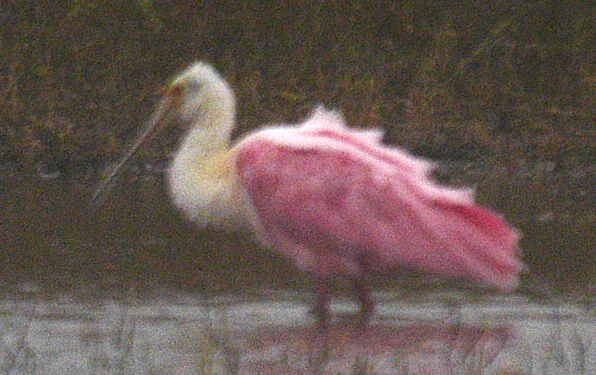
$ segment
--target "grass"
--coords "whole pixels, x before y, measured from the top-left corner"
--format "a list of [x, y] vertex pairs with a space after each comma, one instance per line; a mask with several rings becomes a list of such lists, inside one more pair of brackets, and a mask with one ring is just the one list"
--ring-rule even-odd
[[[442, 159], [497, 158], [510, 151], [519, 157], [554, 160], [565, 164], [588, 159], [596, 155], [596, 127], [593, 120], [596, 109], [596, 33], [591, 26], [596, 20], [593, 10], [569, 1], [560, 3], [515, 1], [500, 5], [472, 2], [442, 2], [439, 8], [424, 0], [393, 2], [336, 1], [326, 6], [313, 2], [270, 4], [237, 0], [217, 5], [162, 1], [91, 1], [69, 0], [57, 6], [49, 1], [14, 4], [1, 15], [14, 21], [0, 26], [6, 42], [0, 44], [0, 92], [0, 161], [12, 161], [28, 167], [41, 163], [54, 169], [68, 170], [83, 166], [98, 167], [118, 156], [151, 110], [157, 89], [179, 70], [197, 58], [213, 62], [230, 81], [239, 97], [239, 134], [262, 123], [299, 120], [319, 102], [342, 110], [351, 124], [367, 127], [379, 126], [388, 129], [388, 140], [404, 145], [418, 153]], [[140, 157], [163, 158], [173, 147], [166, 139], [165, 148], [156, 144]]]

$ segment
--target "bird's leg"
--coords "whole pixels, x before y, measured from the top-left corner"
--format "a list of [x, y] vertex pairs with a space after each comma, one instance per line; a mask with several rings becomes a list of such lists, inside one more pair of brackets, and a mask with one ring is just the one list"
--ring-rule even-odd
[[329, 279], [322, 277], [318, 277], [314, 288], [316, 299], [316, 303], [313, 312], [318, 318], [321, 326], [326, 327], [329, 319], [330, 290], [330, 284]]
[[356, 277], [351, 280], [357, 297], [361, 304], [360, 317], [360, 324], [365, 325], [373, 314], [375, 306], [370, 287], [366, 281], [364, 277]]

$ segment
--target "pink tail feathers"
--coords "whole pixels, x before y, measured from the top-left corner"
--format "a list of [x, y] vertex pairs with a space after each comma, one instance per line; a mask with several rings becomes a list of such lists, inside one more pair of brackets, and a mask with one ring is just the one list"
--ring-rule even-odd
[[520, 236], [502, 217], [487, 209], [476, 205], [472, 199], [461, 199], [457, 194], [453, 195], [430, 196], [425, 194], [416, 198], [411, 197], [406, 205], [394, 191], [391, 201], [397, 205], [389, 210], [400, 213], [387, 222], [380, 221], [376, 223], [376, 236], [367, 240], [376, 243], [376, 252], [387, 264], [416, 268], [440, 275], [471, 278], [502, 290], [512, 290], [519, 284], [518, 276], [524, 266], [518, 257], [518, 244]]
[[469, 275], [473, 278], [503, 290], [512, 290], [519, 284], [519, 272], [523, 269], [523, 264], [518, 257], [518, 244], [520, 237], [519, 233], [508, 224], [503, 218], [491, 211], [479, 206], [467, 204], [452, 204], [444, 202], [435, 202], [435, 210], [442, 212], [449, 221], [451, 235], [446, 238], [447, 245], [455, 251], [453, 260], [460, 263]]

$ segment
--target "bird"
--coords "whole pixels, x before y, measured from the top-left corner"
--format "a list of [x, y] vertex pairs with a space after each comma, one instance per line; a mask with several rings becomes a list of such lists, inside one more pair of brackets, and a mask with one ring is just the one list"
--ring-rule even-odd
[[520, 234], [504, 217], [475, 202], [474, 189], [441, 185], [432, 178], [435, 163], [414, 155], [399, 146], [383, 144], [383, 130], [349, 128], [340, 112], [319, 106], [301, 123], [268, 125], [251, 131], [232, 143], [231, 137], [236, 121], [236, 100], [232, 88], [211, 64], [199, 60], [186, 68], [165, 87], [163, 96], [141, 135], [96, 191], [92, 200], [99, 202], [122, 166], [157, 128], [176, 121], [186, 133], [169, 166], [167, 178], [171, 199], [186, 218], [203, 228], [215, 227], [233, 231], [248, 231], [263, 246], [281, 254], [314, 279], [315, 304], [312, 311], [322, 325], [330, 321], [331, 284], [339, 279], [350, 283], [360, 306], [358, 320], [365, 325], [374, 313], [375, 303], [368, 279], [376, 273], [407, 268], [445, 277], [465, 278], [505, 292], [511, 292], [518, 286], [520, 273], [524, 267], [519, 246]]

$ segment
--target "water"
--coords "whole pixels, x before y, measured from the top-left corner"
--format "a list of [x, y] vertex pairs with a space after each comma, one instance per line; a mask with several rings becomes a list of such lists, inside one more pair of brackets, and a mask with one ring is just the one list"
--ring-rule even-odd
[[66, 293], [51, 299], [3, 300], [0, 305], [0, 371], [6, 374], [237, 374], [521, 374], [593, 374], [596, 369], [596, 330], [594, 305], [589, 308], [573, 303], [541, 304], [519, 297], [484, 297], [473, 302], [461, 292], [439, 295], [427, 293], [416, 299], [403, 298], [397, 294], [375, 293], [380, 309], [367, 327], [359, 328], [347, 314], [355, 312], [356, 304], [342, 298], [336, 299], [332, 305], [335, 321], [326, 333], [320, 330], [308, 313], [307, 297], [299, 293], [279, 293], [273, 298], [262, 293], [247, 293], [243, 297], [224, 295], [208, 300], [192, 294], [171, 292], [160, 297], [145, 298], [107, 299], [82, 302]]
[[0, 225], [0, 369], [6, 374], [113, 373], [129, 374], [260, 373], [380, 373], [591, 374], [596, 362], [594, 290], [596, 286], [596, 202], [595, 174], [589, 170], [573, 170], [557, 176], [536, 168], [504, 180], [495, 170], [461, 166], [449, 167], [462, 172], [449, 179], [477, 183], [480, 201], [504, 213], [523, 233], [524, 260], [530, 268], [517, 295], [505, 296], [439, 279], [400, 273], [373, 279], [379, 309], [367, 330], [357, 330], [343, 314], [356, 311], [356, 305], [344, 295], [339, 284], [333, 306], [336, 321], [326, 335], [321, 335], [308, 312], [311, 305], [311, 280], [294, 269], [284, 258], [260, 248], [248, 237], [209, 230], [202, 231], [185, 222], [170, 204], [161, 174], [131, 172], [118, 184], [104, 206], [94, 212], [88, 202], [99, 179], [95, 173], [46, 179], [7, 168], [1, 171], [0, 197], [4, 207]]
[[43, 181], [33, 176], [14, 175], [3, 177], [2, 201], [7, 202], [0, 239], [3, 250], [1, 261], [3, 281], [8, 283], [38, 281], [48, 293], [64, 289], [81, 288], [114, 291], [136, 288], [149, 293], [156, 284], [177, 289], [208, 290], [213, 293], [228, 292], [267, 282], [292, 270], [290, 265], [254, 245], [246, 246], [247, 238], [211, 231], [198, 231], [180, 218], [170, 203], [160, 175], [129, 179], [117, 188], [105, 204], [94, 212], [89, 204], [89, 197], [96, 184], [95, 180], [61, 178]]
[[[132, 287], [149, 291], [157, 284], [183, 290], [193, 290], [213, 294], [239, 292], [250, 288], [305, 290], [305, 278], [280, 256], [258, 247], [249, 237], [210, 230], [201, 231], [184, 221], [171, 204], [160, 173], [131, 172], [118, 183], [103, 206], [94, 211], [88, 201], [100, 178], [96, 173], [47, 179], [5, 168], [1, 172], [0, 198], [5, 206], [0, 225], [0, 256], [2, 281], [9, 283], [38, 280], [48, 292], [61, 289], [84, 288], [127, 290]], [[531, 270], [523, 278], [523, 288], [542, 293], [593, 293], [596, 283], [596, 172], [586, 169], [550, 176], [538, 167], [505, 180], [499, 177], [499, 172], [486, 167], [480, 170], [466, 165], [457, 167], [468, 183], [476, 183], [479, 201], [503, 213], [522, 233], [523, 259]], [[426, 289], [430, 283], [409, 273], [406, 278], [397, 271], [392, 277], [380, 278], [375, 285], [381, 288], [398, 287], [406, 283], [409, 288], [420, 285]]]

